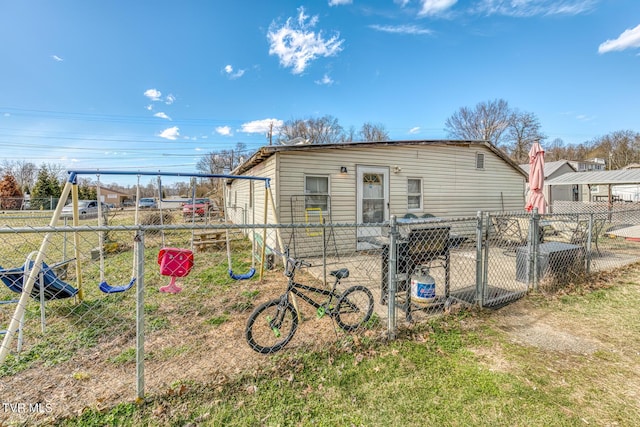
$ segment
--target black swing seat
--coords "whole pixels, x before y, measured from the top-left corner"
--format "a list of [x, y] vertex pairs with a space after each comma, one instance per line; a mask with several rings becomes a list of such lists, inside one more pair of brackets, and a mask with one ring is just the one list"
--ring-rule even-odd
[[[78, 292], [78, 290], [62, 280], [55, 272], [55, 270], [73, 260], [69, 260], [50, 266], [43, 262], [41, 266], [41, 270], [34, 283], [30, 296], [35, 299], [40, 299], [40, 287], [43, 286], [44, 300], [50, 300], [70, 298], [75, 296]], [[21, 267], [6, 269], [0, 268], [0, 278], [11, 291], [18, 293], [22, 293], [24, 283], [34, 265], [33, 261], [29, 260], [27, 265]]]
[[349, 272], [348, 268], [340, 268], [342, 269], [335, 270], [330, 272], [330, 274], [340, 280], [341, 279], [349, 277]]

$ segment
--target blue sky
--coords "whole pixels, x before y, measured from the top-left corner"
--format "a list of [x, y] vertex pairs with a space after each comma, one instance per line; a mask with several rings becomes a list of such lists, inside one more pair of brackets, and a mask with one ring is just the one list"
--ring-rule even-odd
[[365, 122], [383, 124], [393, 140], [445, 138], [444, 121], [461, 107], [502, 98], [512, 107], [536, 114], [549, 141], [558, 138], [574, 145], [618, 130], [640, 131], [640, 0], [457, 0], [171, 1], [3, 0], [0, 4], [0, 145], [5, 159], [60, 164], [69, 169], [99, 169], [194, 171], [197, 160], [207, 152], [232, 148], [241, 141], [252, 150], [267, 144], [267, 128], [287, 120], [332, 115], [346, 128], [358, 128]]

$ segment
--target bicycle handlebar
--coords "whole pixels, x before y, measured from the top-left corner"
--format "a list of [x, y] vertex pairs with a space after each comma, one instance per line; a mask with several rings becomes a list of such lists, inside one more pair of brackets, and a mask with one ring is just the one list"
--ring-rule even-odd
[[285, 271], [285, 275], [288, 276], [292, 276], [297, 269], [301, 267], [310, 267], [313, 265], [312, 264], [308, 262], [301, 259], [291, 258], [293, 257], [287, 257], [287, 263]]

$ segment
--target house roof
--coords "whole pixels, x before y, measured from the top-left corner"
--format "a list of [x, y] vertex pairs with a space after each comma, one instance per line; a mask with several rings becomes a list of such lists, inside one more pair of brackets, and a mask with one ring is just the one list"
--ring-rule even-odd
[[[575, 167], [567, 160], [559, 160], [552, 162], [545, 162], [544, 170], [544, 174], [545, 178], [549, 177], [559, 169], [566, 164], [570, 166], [573, 171], [576, 171]], [[521, 164], [520, 167], [524, 170], [527, 175], [530, 169], [530, 165], [528, 164]]]
[[403, 141], [387, 141], [365, 142], [348, 142], [328, 144], [277, 145], [265, 146], [260, 148], [246, 161], [235, 169], [232, 173], [235, 175], [241, 175], [257, 165], [263, 162], [276, 153], [280, 152], [313, 151], [331, 149], [346, 149], [355, 147], [359, 148], [393, 146], [430, 146], [443, 145], [467, 147], [472, 146], [483, 146], [487, 148], [508, 164], [515, 170], [526, 178], [528, 178], [528, 174], [523, 171], [520, 167], [503, 152], [488, 141], [476, 140], [405, 140]]
[[552, 179], [545, 182], [545, 185], [613, 185], [640, 184], [640, 169], [628, 169], [626, 170], [602, 171], [568, 173]]

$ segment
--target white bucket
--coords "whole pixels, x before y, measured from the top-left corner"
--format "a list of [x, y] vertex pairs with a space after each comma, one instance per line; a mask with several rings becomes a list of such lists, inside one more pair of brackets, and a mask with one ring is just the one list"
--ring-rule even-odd
[[416, 271], [411, 277], [411, 301], [418, 303], [428, 303], [433, 302], [437, 297], [435, 279], [429, 275], [429, 271], [428, 268], [423, 268]]

